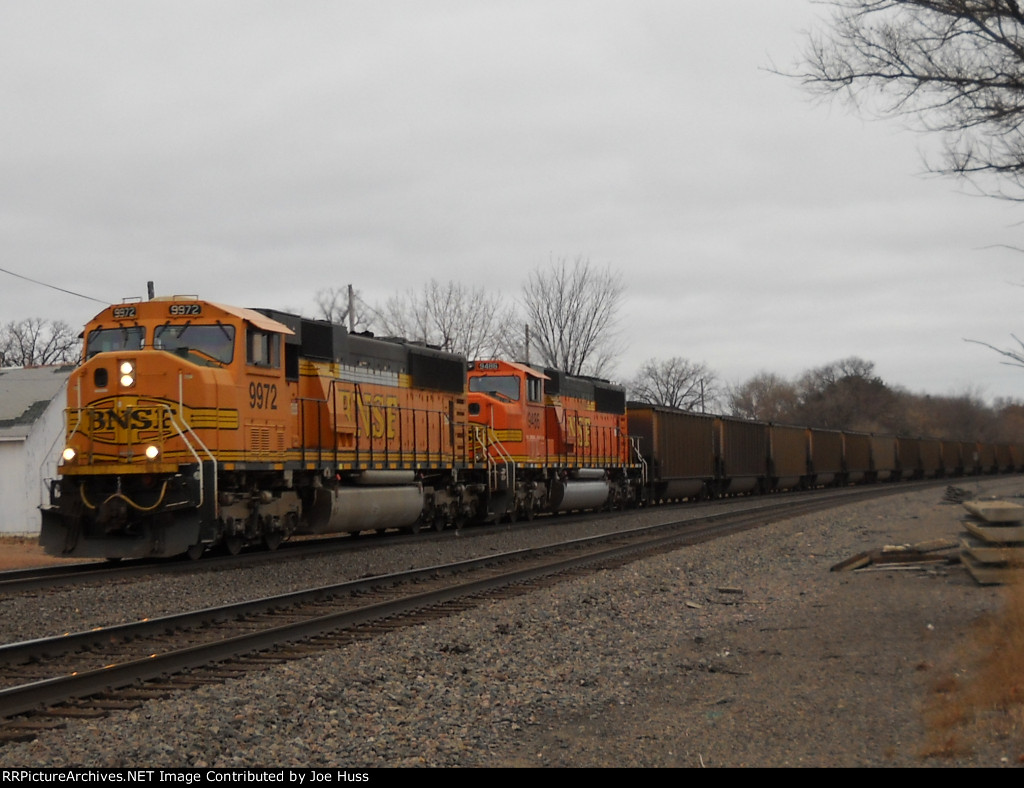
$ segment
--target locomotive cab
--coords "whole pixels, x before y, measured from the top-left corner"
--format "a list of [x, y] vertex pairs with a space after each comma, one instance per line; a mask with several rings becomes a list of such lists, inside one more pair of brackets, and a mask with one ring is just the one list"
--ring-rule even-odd
[[468, 405], [469, 421], [487, 429], [493, 439], [499, 441], [518, 464], [531, 465], [542, 462], [547, 453], [544, 418], [543, 383], [548, 377], [525, 365], [503, 361], [479, 361], [470, 364]]
[[547, 376], [523, 364], [497, 360], [471, 362], [468, 374], [468, 420], [474, 427], [478, 451], [487, 464], [492, 514], [506, 517], [530, 517], [545, 507], [546, 487], [544, 480], [544, 465], [547, 454], [544, 393], [544, 382]]
[[137, 557], [175, 555], [193, 548], [199, 552], [216, 539], [219, 517], [247, 516], [248, 502], [231, 513], [232, 500], [218, 495], [218, 477], [227, 469], [280, 464], [292, 425], [282, 354], [283, 336], [292, 331], [256, 312], [177, 296], [121, 304], [105, 309], [85, 327], [82, 363], [69, 377], [65, 445], [58, 471], [61, 478], [51, 486], [50, 505], [42, 508], [41, 542], [48, 552], [56, 555]]
[[570, 376], [550, 368], [542, 373], [523, 364], [491, 360], [474, 362], [469, 369], [469, 420], [477, 426], [479, 443], [490, 468], [492, 499], [496, 513], [531, 516], [536, 512], [595, 508], [632, 499], [631, 487], [625, 472], [630, 460], [625, 418], [625, 400], [622, 388], [595, 379]]

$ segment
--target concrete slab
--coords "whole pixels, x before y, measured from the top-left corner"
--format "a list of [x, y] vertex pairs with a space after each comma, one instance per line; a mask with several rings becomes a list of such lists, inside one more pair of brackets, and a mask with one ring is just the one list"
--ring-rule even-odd
[[964, 520], [963, 524], [968, 533], [986, 543], [998, 545], [1004, 544], [1024, 543], [1024, 525], [997, 525], [982, 523], [971, 520]]
[[1024, 522], [1024, 506], [1015, 503], [1004, 501], [974, 501], [963, 503], [964, 508], [973, 515], [986, 522], [992, 523], [1007, 522]]
[[990, 565], [1008, 565], [1020, 567], [1024, 565], [1024, 546], [1013, 547], [995, 546], [964, 541], [961, 547], [961, 557], [966, 554], [979, 563]]

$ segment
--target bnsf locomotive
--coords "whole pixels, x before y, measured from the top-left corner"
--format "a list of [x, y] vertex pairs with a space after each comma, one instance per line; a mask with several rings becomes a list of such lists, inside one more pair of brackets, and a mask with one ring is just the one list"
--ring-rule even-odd
[[185, 296], [124, 303], [106, 308], [84, 328], [83, 359], [69, 379], [66, 447], [42, 517], [41, 544], [52, 555], [118, 558], [188, 554], [195, 557], [216, 546], [233, 553], [252, 543], [274, 548], [290, 535], [353, 532], [375, 529], [431, 527], [636, 501], [643, 465], [628, 441], [624, 390], [610, 384], [501, 361], [476, 362], [467, 370], [465, 358], [420, 345], [348, 333], [342, 326], [270, 310], [240, 309]]

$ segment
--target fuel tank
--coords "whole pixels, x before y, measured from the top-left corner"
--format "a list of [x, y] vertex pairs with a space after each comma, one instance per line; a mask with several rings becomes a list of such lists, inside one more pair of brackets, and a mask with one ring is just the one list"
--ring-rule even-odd
[[312, 501], [305, 512], [301, 532], [316, 534], [355, 532], [367, 530], [410, 527], [418, 519], [424, 507], [423, 486], [416, 484], [384, 487], [350, 487], [318, 488], [313, 491]]
[[605, 481], [554, 481], [551, 486], [549, 506], [550, 511], [565, 511], [573, 509], [589, 509], [601, 507], [608, 499], [610, 492], [609, 484]]

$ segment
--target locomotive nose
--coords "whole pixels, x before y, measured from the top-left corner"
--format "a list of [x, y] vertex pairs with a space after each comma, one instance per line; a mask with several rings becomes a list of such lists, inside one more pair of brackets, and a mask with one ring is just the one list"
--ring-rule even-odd
[[121, 497], [112, 497], [102, 503], [98, 511], [97, 522], [103, 525], [107, 533], [118, 531], [122, 529], [127, 519], [128, 511], [127, 503]]

